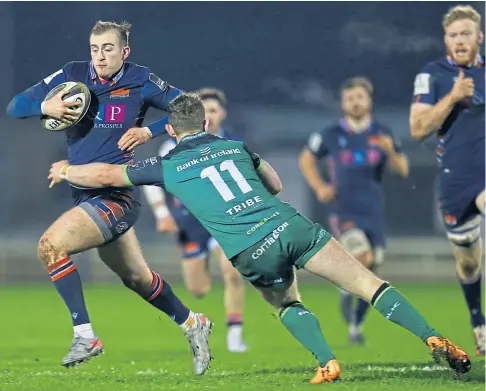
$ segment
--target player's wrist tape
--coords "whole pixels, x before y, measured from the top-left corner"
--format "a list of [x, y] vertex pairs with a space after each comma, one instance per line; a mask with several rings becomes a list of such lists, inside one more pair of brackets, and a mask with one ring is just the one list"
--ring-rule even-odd
[[149, 138], [153, 138], [152, 132], [151, 131], [148, 127], [144, 127], [144, 128], [147, 132], [147, 134], [151, 137]]
[[166, 217], [170, 215], [169, 209], [165, 206], [159, 206], [155, 209], [154, 213], [157, 219], [161, 219]]
[[44, 106], [46, 102], [44, 100], [41, 104], [40, 108], [43, 115], [44, 114], [45, 114], [44, 110]]
[[69, 165], [65, 165], [60, 169], [59, 174], [60, 178], [64, 180], [68, 181], [68, 173], [70, 169], [73, 166]]

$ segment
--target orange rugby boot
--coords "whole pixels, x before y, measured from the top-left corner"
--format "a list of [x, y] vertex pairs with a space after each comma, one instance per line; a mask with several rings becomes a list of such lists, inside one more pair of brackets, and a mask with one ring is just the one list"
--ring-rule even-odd
[[471, 368], [471, 363], [468, 354], [461, 348], [453, 344], [447, 339], [440, 337], [435, 336], [427, 338], [427, 344], [431, 350], [433, 357], [438, 364], [441, 358], [445, 358], [451, 368], [458, 374], [463, 374], [468, 372]]
[[315, 384], [328, 383], [340, 380], [340, 376], [341, 370], [338, 361], [334, 359], [328, 361], [324, 367], [318, 366], [316, 375], [308, 382], [311, 384]]

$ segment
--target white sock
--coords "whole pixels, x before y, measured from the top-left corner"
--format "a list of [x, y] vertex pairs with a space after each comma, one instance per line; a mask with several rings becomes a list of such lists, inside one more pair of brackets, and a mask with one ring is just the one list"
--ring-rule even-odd
[[80, 336], [84, 338], [94, 338], [95, 336], [92, 327], [91, 323], [87, 323], [80, 325], [74, 326], [74, 334]]
[[228, 345], [232, 345], [234, 344], [239, 345], [244, 342], [243, 341], [242, 335], [243, 331], [243, 329], [242, 325], [232, 325], [228, 327], [228, 331], [227, 338]]
[[361, 326], [353, 324], [350, 324], [349, 329], [349, 333], [352, 335], [356, 335], [360, 333], [361, 331]]
[[186, 330], [187, 330], [197, 326], [197, 317], [195, 313], [191, 311], [190, 311], [189, 315], [185, 322], [179, 326], [183, 329]]

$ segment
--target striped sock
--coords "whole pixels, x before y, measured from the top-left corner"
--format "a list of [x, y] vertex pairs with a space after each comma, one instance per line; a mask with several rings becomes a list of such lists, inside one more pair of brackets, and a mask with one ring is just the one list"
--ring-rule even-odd
[[90, 323], [84, 299], [81, 281], [79, 274], [75, 266], [69, 257], [66, 257], [47, 267], [47, 270], [55, 287], [63, 299], [70, 312], [73, 322], [73, 326], [77, 326]]
[[174, 293], [169, 283], [161, 278], [159, 274], [152, 271], [153, 278], [151, 286], [152, 290], [147, 300], [151, 304], [158, 309], [165, 313], [179, 325], [182, 325], [189, 317], [190, 311], [180, 300]]
[[241, 312], [231, 312], [233, 313], [228, 313], [226, 317], [228, 327], [237, 326], [241, 326], [243, 323], [243, 316]]

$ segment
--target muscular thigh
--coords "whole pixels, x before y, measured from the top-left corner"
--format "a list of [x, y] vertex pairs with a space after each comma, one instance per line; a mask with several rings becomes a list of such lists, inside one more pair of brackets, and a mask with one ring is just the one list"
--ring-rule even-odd
[[135, 276], [144, 280], [150, 281], [153, 278], [151, 272], [144, 259], [140, 245], [136, 236], [134, 228], [130, 228], [126, 233], [126, 234], [111, 242], [98, 248], [99, 255], [102, 261], [122, 279], [129, 278]]
[[57, 261], [61, 258], [67, 255], [71, 255], [85, 251], [103, 244], [104, 240], [103, 236], [99, 228], [87, 213], [81, 207], [76, 207], [62, 214], [48, 229], [41, 238], [39, 244], [39, 254], [42, 259], [49, 264]]

